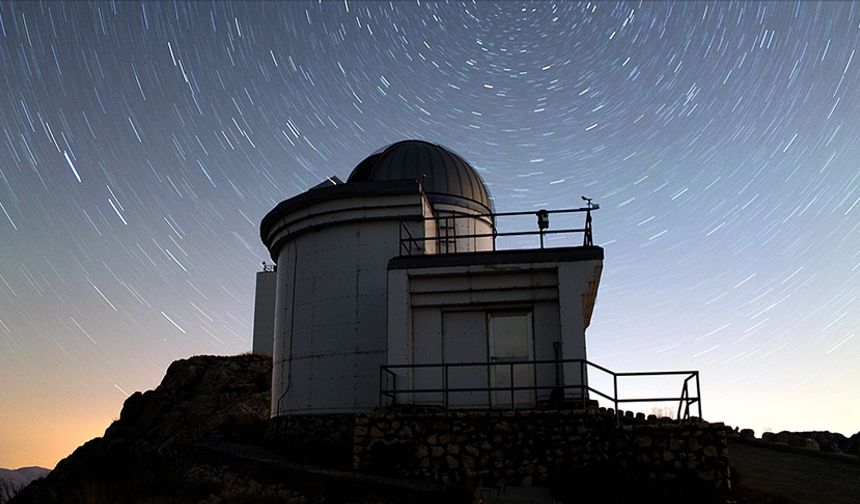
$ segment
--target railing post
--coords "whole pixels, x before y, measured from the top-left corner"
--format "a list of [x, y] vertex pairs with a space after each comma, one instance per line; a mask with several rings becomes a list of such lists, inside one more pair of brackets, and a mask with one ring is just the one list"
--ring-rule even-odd
[[397, 403], [397, 396], [396, 398], [397, 390], [397, 374], [393, 372], [392, 385], [393, 389], [392, 398], [392, 405], [396, 405]]
[[510, 363], [509, 365], [510, 371], [510, 383], [511, 409], [515, 411], [514, 390], [514, 375], [513, 371], [514, 363]]
[[449, 407], [448, 386], [448, 364], [443, 364], [443, 406], [446, 411]]
[[593, 246], [592, 233], [592, 219], [590, 211], [590, 207], [586, 212], [586, 222], [584, 235], [583, 246]]
[[701, 397], [699, 377], [699, 373], [700, 372], [696, 371], [694, 373], [696, 381], [697, 398], [697, 402], [699, 413], [699, 418], [703, 420], [701, 402]]
[[380, 366], [379, 371], [379, 408], [383, 408], [383, 368], [384, 367]]
[[456, 222], [453, 218], [448, 221], [452, 223], [452, 225], [454, 240], [454, 252], [457, 253], [458, 251], [458, 242], [456, 224]]
[[687, 400], [688, 392], [687, 381], [685, 380], [682, 387], [682, 391], [680, 396], [678, 410], [677, 415], [677, 419], [679, 423], [684, 419], [681, 414], [682, 408]]
[[580, 394], [580, 398], [582, 409], [584, 410], [586, 409], [585, 400], [586, 389], [585, 380], [584, 375], [585, 377], [585, 364], [583, 360], [579, 360], [580, 367], [580, 388], [579, 386]]
[[615, 411], [616, 419], [616, 426], [620, 425], [620, 416], [618, 406], [619, 402], [618, 401], [618, 396], [617, 375], [613, 372], [613, 394]]

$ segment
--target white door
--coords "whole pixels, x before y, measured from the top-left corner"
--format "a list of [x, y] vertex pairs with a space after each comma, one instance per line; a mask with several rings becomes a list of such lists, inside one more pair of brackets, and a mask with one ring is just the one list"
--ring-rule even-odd
[[[442, 378], [445, 386], [449, 391], [446, 404], [452, 408], [487, 408], [487, 392], [480, 390], [486, 387], [487, 374], [486, 366], [479, 364], [485, 361], [487, 353], [486, 326], [486, 315], [484, 311], [455, 311], [442, 313], [443, 341], [443, 361], [448, 367], [439, 371], [448, 374]], [[474, 389], [471, 391], [455, 391], [459, 389]], [[469, 363], [469, 365], [456, 365]]]
[[489, 375], [492, 406], [500, 408], [522, 408], [533, 407], [535, 399], [534, 390], [511, 390], [514, 388], [534, 386], [534, 365], [526, 363], [533, 360], [533, 346], [532, 313], [527, 311], [492, 312], [488, 313], [489, 359], [490, 364]]

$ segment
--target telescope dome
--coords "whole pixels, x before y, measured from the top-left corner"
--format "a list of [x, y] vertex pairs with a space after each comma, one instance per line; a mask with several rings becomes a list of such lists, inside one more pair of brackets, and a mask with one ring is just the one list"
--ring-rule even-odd
[[493, 207], [489, 192], [480, 176], [471, 165], [460, 156], [448, 149], [439, 145], [420, 140], [404, 140], [379, 149], [358, 164], [348, 178], [348, 182], [370, 182], [404, 180], [416, 180], [421, 182], [424, 191], [431, 203], [447, 203], [468, 206], [482, 212], [492, 212]]

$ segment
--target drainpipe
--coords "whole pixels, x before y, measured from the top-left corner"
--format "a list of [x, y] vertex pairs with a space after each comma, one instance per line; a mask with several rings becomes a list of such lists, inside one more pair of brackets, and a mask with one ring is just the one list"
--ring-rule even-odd
[[[291, 308], [290, 331], [288, 357], [287, 362], [289, 366], [287, 373], [287, 385], [283, 390], [277, 402], [277, 416], [280, 416], [282, 402], [289, 390], [292, 382], [291, 377], [293, 353], [293, 334], [295, 318], [296, 293], [297, 253], [298, 244], [294, 241], [293, 246], [294, 250], [292, 282]], [[283, 383], [283, 376], [284, 370], [282, 364], [281, 369], [281, 382]]]

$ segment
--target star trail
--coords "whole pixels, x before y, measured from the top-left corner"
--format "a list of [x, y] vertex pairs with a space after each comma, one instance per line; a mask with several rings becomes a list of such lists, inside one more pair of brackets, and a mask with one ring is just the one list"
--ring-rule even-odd
[[483, 174], [499, 211], [577, 207], [585, 194], [602, 206], [594, 215], [595, 243], [606, 248], [605, 268], [588, 337], [588, 358], [617, 371], [700, 369], [705, 418], [756, 429], [827, 429], [850, 435], [860, 428], [860, 165], [860, 4], [828, 2], [463, 3], [342, 1], [321, 3], [101, 2], [0, 2], [0, 466], [51, 465], [115, 419], [128, 392], [156, 386], [170, 361], [196, 354], [234, 354], [250, 350], [254, 273], [268, 256], [258, 236], [259, 221], [274, 205], [334, 174], [344, 179], [358, 162], [381, 146], [406, 138], [426, 139], [457, 151]]

